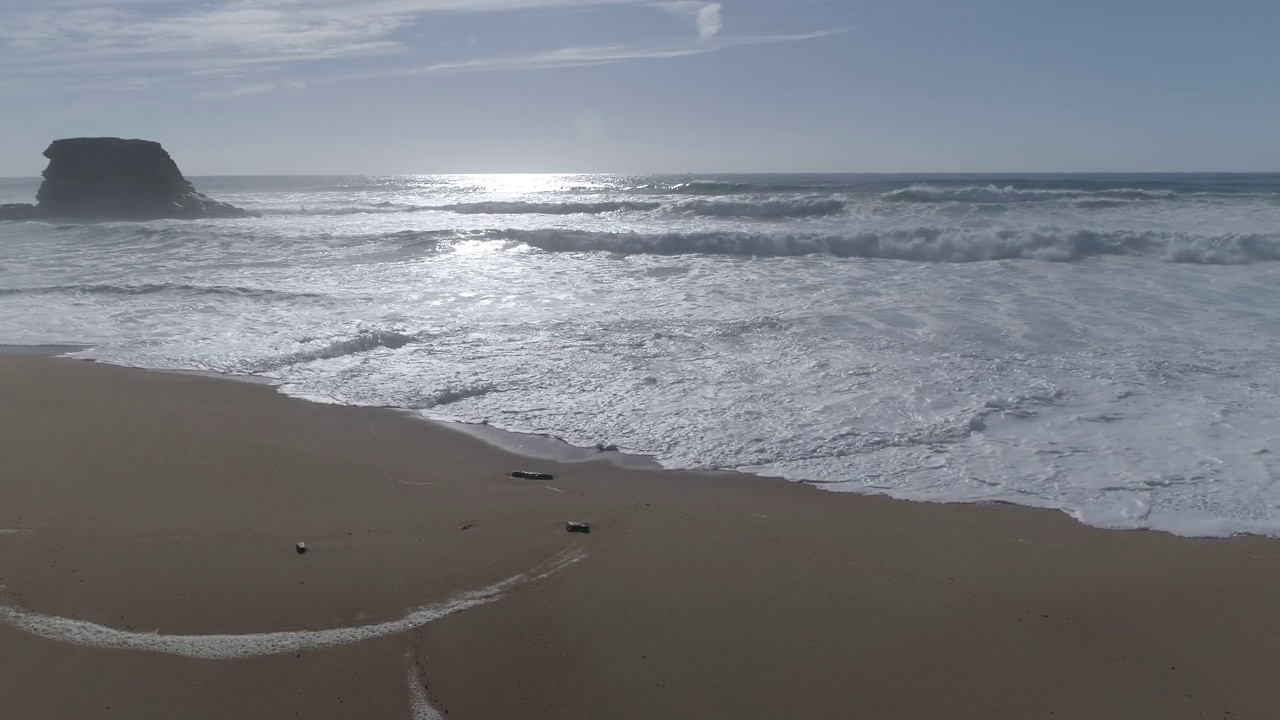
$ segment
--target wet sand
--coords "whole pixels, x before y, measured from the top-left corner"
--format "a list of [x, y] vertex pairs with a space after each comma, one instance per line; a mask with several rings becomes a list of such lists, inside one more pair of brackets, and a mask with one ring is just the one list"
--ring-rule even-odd
[[[516, 457], [464, 434], [386, 410], [325, 406], [282, 397], [264, 386], [23, 355], [0, 356], [0, 531], [0, 626], [0, 718], [428, 718], [435, 712], [458, 720], [617, 718], [1271, 718], [1280, 714], [1280, 611], [1280, 542], [1268, 539], [1190, 540], [1157, 533], [1106, 531], [1085, 527], [1056, 512], [997, 505], [947, 506], [824, 493], [805, 486], [735, 474], [699, 474], [630, 469], [599, 461], [562, 464]], [[378, 631], [426, 606], [442, 616], [412, 627]], [[506, 473], [535, 466], [557, 475], [553, 482], [512, 480]], [[480, 597], [462, 595], [524, 573], [528, 576]], [[565, 533], [566, 519], [592, 523], [588, 535]], [[564, 567], [534, 579], [558, 557]]]

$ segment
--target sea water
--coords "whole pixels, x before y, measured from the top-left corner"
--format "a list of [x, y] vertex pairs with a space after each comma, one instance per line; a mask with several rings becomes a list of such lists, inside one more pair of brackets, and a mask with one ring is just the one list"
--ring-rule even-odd
[[[1203, 535], [1280, 532], [1280, 175], [755, 176], [501, 175], [194, 179], [200, 191], [263, 214], [246, 220], [72, 223], [0, 222], [0, 344], [83, 346], [80, 356], [124, 365], [254, 376], [290, 395], [326, 402], [408, 408], [430, 417], [558, 437], [572, 445], [647, 454], [669, 468], [730, 469], [812, 483], [825, 489], [937, 501], [1001, 501], [1061, 509], [1090, 525]], [[32, 201], [37, 180], [0, 180], [0, 202]]]

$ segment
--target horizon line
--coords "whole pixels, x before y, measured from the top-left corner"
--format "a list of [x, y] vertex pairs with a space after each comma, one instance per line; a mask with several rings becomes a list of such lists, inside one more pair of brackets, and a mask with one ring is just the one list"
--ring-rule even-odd
[[[406, 177], [437, 176], [493, 176], [510, 175], [582, 176], [589, 175], [628, 176], [708, 176], [731, 177], [770, 176], [994, 176], [1081, 175], [1280, 175], [1280, 169], [1270, 170], [1012, 170], [863, 171], [666, 171], [659, 172], [625, 171], [511, 171], [489, 172], [361, 172], [305, 173], [216, 174], [184, 173], [186, 178], [280, 178], [313, 177], [360, 177], [383, 176]], [[0, 175], [0, 180], [41, 180], [42, 174], [32, 175]]]

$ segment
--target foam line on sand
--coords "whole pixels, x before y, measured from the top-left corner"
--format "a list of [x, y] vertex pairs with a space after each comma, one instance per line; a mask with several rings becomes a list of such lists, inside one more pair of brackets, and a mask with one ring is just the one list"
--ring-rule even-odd
[[376, 624], [320, 630], [283, 631], [266, 633], [191, 635], [133, 632], [76, 619], [47, 615], [21, 608], [8, 602], [0, 602], [0, 621], [20, 630], [55, 641], [103, 649], [136, 650], [161, 653], [208, 660], [232, 660], [297, 652], [352, 644], [414, 630], [436, 620], [467, 609], [497, 601], [507, 591], [517, 586], [542, 579], [585, 558], [586, 552], [572, 547], [529, 571], [477, 590], [458, 594], [445, 601], [420, 607], [398, 619]]
[[412, 720], [443, 720], [443, 716], [430, 703], [424, 686], [417, 669], [413, 650], [409, 650], [405, 656], [406, 682], [409, 690], [412, 713]]

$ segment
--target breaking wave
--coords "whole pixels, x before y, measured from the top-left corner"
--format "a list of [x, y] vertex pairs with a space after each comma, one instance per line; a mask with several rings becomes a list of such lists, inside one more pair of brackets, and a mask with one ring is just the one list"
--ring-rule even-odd
[[399, 349], [417, 341], [417, 338], [394, 331], [370, 330], [362, 332], [351, 338], [343, 339], [292, 353], [258, 364], [252, 371], [260, 372], [288, 366], [364, 353], [380, 348]]
[[496, 391], [497, 387], [491, 384], [482, 384], [474, 386], [448, 387], [435, 393], [430, 401], [419, 407], [439, 407], [448, 405], [471, 398], [483, 396]]
[[771, 218], [799, 218], [837, 215], [846, 211], [844, 202], [834, 199], [796, 199], [792, 200], [729, 201], [690, 200], [676, 204], [673, 210], [701, 216], [720, 217]]
[[933, 262], [968, 262], [1013, 259], [1071, 261], [1095, 256], [1114, 255], [1149, 257], [1170, 262], [1213, 264], [1238, 264], [1280, 260], [1280, 234], [1232, 234], [1209, 236], [1151, 231], [1120, 231], [1102, 232], [1048, 228], [1033, 230], [970, 230], [950, 228], [925, 227], [869, 231], [844, 235], [818, 234], [772, 234], [733, 232], [704, 232], [649, 234], [630, 232], [598, 232], [550, 229], [485, 231], [475, 234], [484, 239], [514, 241], [551, 252], [584, 252], [601, 251], [625, 254], [697, 254], [768, 257], [812, 255]]

